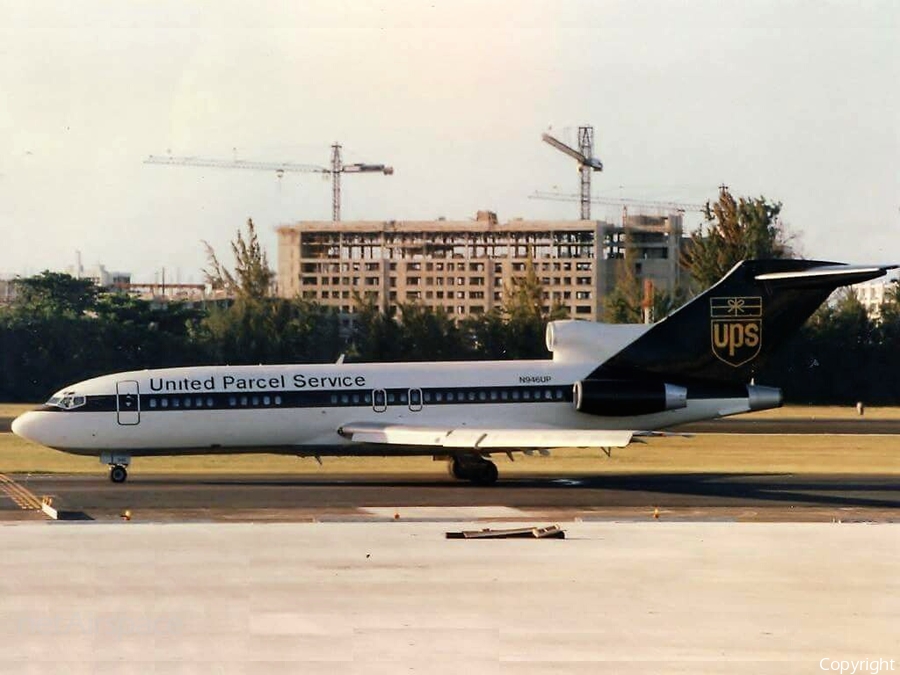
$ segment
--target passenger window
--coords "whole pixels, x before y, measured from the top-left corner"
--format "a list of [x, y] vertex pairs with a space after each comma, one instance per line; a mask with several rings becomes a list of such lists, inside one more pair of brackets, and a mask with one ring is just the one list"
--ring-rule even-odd
[[337, 404], [338, 402], [338, 395], [336, 394], [332, 394], [330, 398], [330, 402], [333, 404]]
[[234, 407], [237, 405], [237, 401], [236, 397], [231, 396], [228, 400], [229, 406]]
[[240, 399], [240, 405], [246, 407], [248, 404], [248, 397], [244, 396], [243, 395]]
[[388, 403], [393, 405], [396, 401], [396, 397], [394, 393], [388, 393]]
[[468, 401], [474, 401], [475, 399], [475, 392], [471, 391], [470, 391], [467, 393], [467, 397]]
[[517, 389], [512, 392], [512, 399], [516, 401], [520, 400], [520, 393]]
[[530, 400], [531, 396], [531, 392], [527, 389], [522, 392], [522, 396], [523, 400]]
[[160, 400], [160, 404], [161, 408], [167, 408], [168, 406], [168, 399], [164, 398], [163, 398]]
[[349, 401], [349, 397], [347, 394], [343, 394], [340, 399], [342, 404], [346, 405]]
[[180, 407], [180, 399], [176, 398], [173, 397], [172, 402], [172, 408], [176, 408]]
[[478, 394], [478, 399], [481, 401], [485, 401], [487, 397], [487, 396], [486, 392], [482, 391], [481, 390]]
[[365, 393], [363, 399], [364, 403], [368, 405], [372, 404], [372, 397], [370, 393]]
[[190, 397], [185, 397], [183, 400], [183, 407], [187, 408], [192, 406], [191, 405], [191, 401]]
[[352, 396], [352, 400], [353, 404], [359, 404], [360, 402], [360, 398], [359, 394], [353, 394]]
[[402, 393], [399, 395], [400, 399], [400, 403], [402, 404], [406, 404], [407, 402], [407, 395], [406, 393]]
[[490, 398], [493, 402], [494, 401], [498, 400], [498, 393], [495, 389], [490, 392]]
[[443, 396], [442, 392], [435, 392], [435, 401], [438, 402], [442, 402], [443, 398]]
[[503, 389], [500, 393], [501, 400], [506, 401], [508, 400], [509, 396], [508, 391], [504, 390]]
[[446, 396], [447, 401], [449, 402], [453, 402], [454, 400], [454, 393], [452, 392], [448, 392]]
[[199, 397], [198, 396], [195, 400], [195, 406], [198, 407], [202, 407], [203, 405], [203, 399]]
[[271, 401], [270, 397], [268, 396], [264, 396], [263, 399], [263, 404], [267, 406], [270, 405]]
[[551, 400], [553, 396], [553, 395], [552, 391], [548, 389], [549, 390], [545, 390], [544, 394], [544, 398], [547, 400]]
[[150, 400], [149, 398], [149, 406], [151, 409], [157, 407], [157, 401], [155, 398], [151, 398]]
[[260, 401], [259, 397], [254, 395], [251, 399], [252, 406], [258, 406]]
[[277, 405], [281, 405], [282, 401], [282, 400], [281, 396], [275, 396], [274, 401], [276, 406]]
[[559, 389], [558, 388], [555, 392], [555, 397], [558, 401], [563, 399], [563, 391]]

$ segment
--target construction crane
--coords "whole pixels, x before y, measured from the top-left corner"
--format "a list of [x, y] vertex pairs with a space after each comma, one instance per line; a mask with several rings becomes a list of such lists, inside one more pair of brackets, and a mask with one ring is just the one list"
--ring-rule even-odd
[[[628, 198], [619, 198], [589, 197], [590, 203], [619, 206], [626, 208], [630, 207], [643, 208], [653, 208], [661, 211], [676, 212], [705, 212], [707, 204], [684, 203], [680, 202], [643, 200]], [[561, 193], [546, 191], [536, 191], [528, 198], [556, 201], [578, 201], [583, 196], [575, 193]]]
[[330, 175], [332, 182], [332, 195], [333, 221], [337, 222], [341, 220], [341, 173], [381, 173], [385, 175], [392, 175], [394, 171], [392, 167], [381, 164], [367, 164], [361, 163], [343, 164], [341, 152], [342, 146], [336, 142], [331, 146], [332, 152], [331, 167], [287, 162], [267, 162], [257, 161], [212, 159], [196, 157], [158, 156], [151, 155], [143, 163], [148, 164], [158, 164], [178, 166], [274, 171], [280, 179], [286, 172], [300, 172]]
[[579, 149], [577, 150], [565, 144], [546, 133], [542, 133], [542, 140], [562, 152], [577, 160], [579, 164], [580, 180], [580, 186], [581, 220], [590, 220], [591, 188], [591, 171], [603, 171], [602, 161], [593, 156], [593, 126], [580, 126], [578, 130]]

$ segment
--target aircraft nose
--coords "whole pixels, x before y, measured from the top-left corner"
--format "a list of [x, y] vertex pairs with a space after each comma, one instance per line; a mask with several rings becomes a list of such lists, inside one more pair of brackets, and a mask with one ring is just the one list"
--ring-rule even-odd
[[20, 415], [12, 422], [11, 429], [17, 436], [36, 443], [40, 443], [37, 432], [38, 420], [39, 416], [34, 412], [27, 412]]

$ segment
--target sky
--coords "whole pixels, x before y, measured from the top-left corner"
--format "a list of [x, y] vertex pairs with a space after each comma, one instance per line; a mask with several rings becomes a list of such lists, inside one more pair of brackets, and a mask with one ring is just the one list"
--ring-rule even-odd
[[[151, 153], [328, 165], [331, 143], [342, 142], [345, 161], [393, 165], [396, 173], [343, 176], [343, 220], [467, 220], [482, 208], [497, 212], [500, 219], [576, 219], [579, 204], [532, 199], [535, 190], [578, 191], [577, 164], [539, 139], [545, 130], [574, 145], [578, 125], [592, 125], [603, 172], [592, 175], [595, 196], [702, 203], [727, 184], [733, 194], [783, 202], [782, 219], [802, 256], [851, 262], [900, 262], [900, 2], [882, 1], [775, 0], [579, 1], [394, 0], [255, 2], [171, 0], [81, 1], [0, 0], [0, 275], [66, 269], [80, 252], [83, 263], [132, 272], [136, 281], [154, 281], [165, 267], [167, 281], [201, 282], [207, 240], [225, 260], [236, 232], [252, 216], [274, 267], [278, 224], [331, 218], [331, 184], [319, 176], [143, 164]], [[593, 217], [614, 220], [620, 209], [594, 205]]]

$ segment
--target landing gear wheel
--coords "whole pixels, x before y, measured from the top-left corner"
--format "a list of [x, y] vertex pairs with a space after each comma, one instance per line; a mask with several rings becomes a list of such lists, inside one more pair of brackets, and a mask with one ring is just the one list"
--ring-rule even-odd
[[465, 465], [457, 458], [453, 458], [449, 463], [449, 471], [451, 476], [459, 480], [465, 480], [469, 478], [469, 473], [466, 469]]
[[127, 471], [125, 467], [120, 465], [115, 465], [110, 468], [110, 472], [109, 476], [112, 483], [124, 483], [127, 478]]
[[497, 466], [492, 462], [486, 461], [474, 467], [469, 476], [469, 480], [478, 485], [493, 485], [498, 479], [498, 471]]

